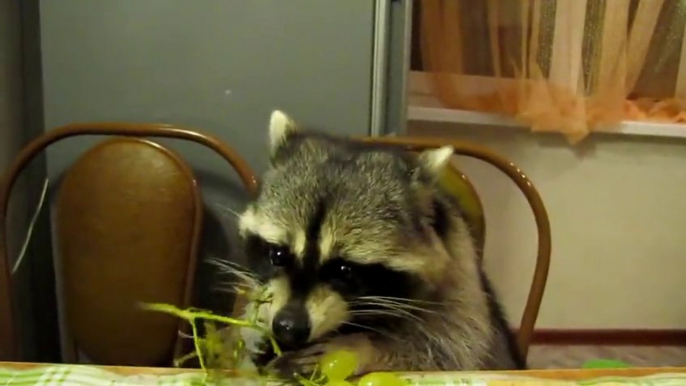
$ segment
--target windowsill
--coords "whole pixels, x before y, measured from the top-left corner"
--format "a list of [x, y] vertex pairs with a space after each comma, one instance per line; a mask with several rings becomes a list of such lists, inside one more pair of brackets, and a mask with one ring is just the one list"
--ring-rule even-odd
[[[435, 107], [411, 106], [408, 109], [408, 120], [412, 122], [425, 122], [448, 123], [476, 125], [482, 125], [506, 128], [519, 129], [526, 129], [525, 126], [512, 118], [496, 114], [483, 113], [461, 110], [457, 110]], [[610, 134], [652, 137], [686, 138], [686, 125], [637, 121], [626, 121], [614, 127], [610, 127], [594, 131]]]
[[[408, 102], [409, 106], [407, 114], [409, 122], [431, 122], [476, 125], [484, 125], [503, 128], [526, 130], [526, 126], [512, 118], [503, 115], [450, 109], [444, 107], [432, 94], [428, 74], [423, 72], [412, 71], [409, 75], [408, 82]], [[604, 133], [648, 137], [686, 138], [686, 124], [674, 124], [639, 121], [626, 121], [616, 126], [594, 131]], [[484, 89], [489, 83], [482, 77], [473, 76], [459, 78], [464, 89], [479, 90], [483, 92], [489, 91]]]

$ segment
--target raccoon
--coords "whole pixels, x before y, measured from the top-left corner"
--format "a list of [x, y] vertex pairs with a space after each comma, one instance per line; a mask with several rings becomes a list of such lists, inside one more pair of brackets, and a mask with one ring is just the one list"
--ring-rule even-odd
[[490, 284], [478, 262], [478, 253], [459, 205], [437, 184], [453, 153], [452, 147], [429, 150], [417, 155], [401, 150], [367, 144], [303, 129], [283, 112], [274, 111], [270, 123], [271, 166], [263, 176], [258, 196], [239, 217], [239, 228], [251, 269], [271, 297], [271, 302], [255, 306], [261, 323], [272, 333], [286, 353], [277, 359], [257, 334], [246, 333], [244, 337], [258, 366], [272, 366], [286, 373], [309, 373], [324, 353], [344, 349], [357, 353], [359, 363], [356, 374], [378, 371], [438, 371], [498, 369], [521, 369], [525, 366]]

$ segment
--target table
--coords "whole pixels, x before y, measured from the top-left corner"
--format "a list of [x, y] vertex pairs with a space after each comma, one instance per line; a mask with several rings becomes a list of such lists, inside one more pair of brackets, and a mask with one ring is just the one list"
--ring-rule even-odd
[[[507, 374], [526, 377], [541, 378], [557, 380], [581, 380], [598, 378], [603, 377], [638, 377], [661, 374], [662, 373], [673, 373], [686, 374], [686, 367], [663, 367], [659, 368], [635, 368], [613, 369], [560, 369], [516, 371], [488, 372], [495, 374]], [[141, 374], [158, 375], [170, 375], [193, 372], [197, 372], [200, 370], [189, 369], [167, 368], [136, 367], [116, 366], [94, 366], [101, 369], [121, 375], [137, 375]], [[25, 370], [38, 368], [47, 364], [7, 362], [0, 362], [0, 368], [7, 368], [19, 370]]]

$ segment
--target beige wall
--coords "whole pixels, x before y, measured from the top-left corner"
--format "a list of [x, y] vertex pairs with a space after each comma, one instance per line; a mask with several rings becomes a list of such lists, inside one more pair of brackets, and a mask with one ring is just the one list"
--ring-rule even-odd
[[[526, 172], [540, 191], [549, 212], [553, 235], [553, 256], [548, 285], [537, 328], [686, 328], [686, 141], [674, 139], [650, 139], [616, 135], [597, 135], [572, 148], [562, 139], [553, 135], [536, 135], [513, 129], [413, 123], [409, 134], [446, 136], [480, 143], [508, 157]], [[487, 219], [486, 265], [489, 273], [513, 322], [520, 317], [528, 289], [535, 251], [535, 229], [532, 217], [523, 198], [504, 176], [476, 161], [459, 159], [460, 166], [473, 181], [484, 201]]]

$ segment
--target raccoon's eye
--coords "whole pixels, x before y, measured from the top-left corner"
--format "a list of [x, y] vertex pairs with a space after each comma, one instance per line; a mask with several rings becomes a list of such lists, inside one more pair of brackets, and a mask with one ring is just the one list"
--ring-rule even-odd
[[335, 268], [335, 276], [339, 279], [346, 281], [351, 281], [354, 277], [354, 272], [353, 267], [343, 262], [337, 264]]
[[288, 265], [291, 259], [291, 255], [289, 250], [287, 247], [278, 245], [270, 244], [268, 247], [268, 255], [271, 262], [273, 266], [282, 267]]

